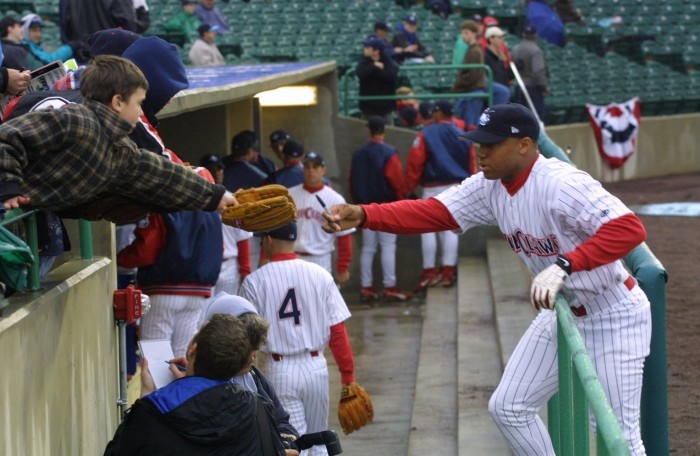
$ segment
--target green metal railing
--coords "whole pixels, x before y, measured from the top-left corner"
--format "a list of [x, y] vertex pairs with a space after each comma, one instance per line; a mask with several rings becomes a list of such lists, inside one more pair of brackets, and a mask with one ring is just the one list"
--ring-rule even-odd
[[549, 430], [556, 454], [578, 456], [589, 455], [588, 406], [589, 404], [597, 423], [597, 446], [598, 455], [622, 456], [629, 455], [627, 440], [611, 408], [580, 334], [576, 326], [569, 306], [565, 299], [560, 296], [556, 302], [559, 381], [559, 391], [548, 403]]
[[[4, 218], [0, 220], [0, 226], [5, 226], [16, 223], [24, 222], [25, 226], [27, 243], [31, 251], [34, 260], [29, 268], [27, 276], [27, 291], [35, 291], [40, 288], [39, 259], [38, 243], [37, 222], [36, 216], [37, 210], [21, 209], [13, 209], [6, 212]], [[81, 259], [85, 260], [89, 260], [93, 259], [93, 250], [92, 229], [91, 222], [80, 219], [79, 223], [80, 243]]]
[[485, 92], [468, 92], [464, 93], [460, 92], [440, 93], [418, 93], [406, 95], [361, 96], [358, 94], [351, 94], [349, 84], [350, 78], [355, 76], [355, 69], [350, 69], [343, 75], [341, 79], [343, 106], [342, 115], [348, 115], [349, 111], [348, 101], [355, 100], [359, 101], [380, 100], [423, 99], [469, 98], [482, 98], [487, 100], [490, 107], [493, 103], [493, 78], [491, 69], [488, 65], [482, 64], [471, 64], [449, 65], [446, 64], [442, 65], [401, 65], [399, 74], [410, 72], [473, 69], [483, 69], [486, 73], [486, 83], [487, 87]]

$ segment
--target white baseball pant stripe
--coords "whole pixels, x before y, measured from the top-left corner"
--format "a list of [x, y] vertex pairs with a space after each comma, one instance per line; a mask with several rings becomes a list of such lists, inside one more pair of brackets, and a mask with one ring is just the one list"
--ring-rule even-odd
[[170, 340], [175, 357], [185, 356], [188, 344], [197, 331], [202, 310], [206, 303], [206, 298], [198, 296], [168, 295], [150, 295], [151, 305], [150, 311], [140, 319], [139, 338], [144, 339], [163, 339]]
[[333, 274], [332, 267], [332, 256], [330, 252], [325, 254], [317, 255], [306, 255], [298, 254], [298, 258], [308, 262], [316, 264], [322, 267], [332, 275]]
[[[552, 444], [546, 427], [537, 414], [541, 407], [558, 389], [558, 377], [556, 327], [556, 315], [554, 311], [545, 310], [539, 313], [517, 345], [506, 366], [501, 381], [489, 401], [489, 410], [494, 420], [516, 455], [554, 455]], [[638, 299], [623, 301], [608, 312], [603, 312], [574, 319], [581, 334], [607, 397], [628, 441], [631, 454], [637, 456], [646, 455], [641, 438], [639, 422], [644, 359], [648, 355], [651, 335], [651, 316], [648, 302], [640, 303]], [[638, 287], [634, 287], [632, 293], [643, 293]]]
[[[290, 415], [290, 423], [296, 428], [300, 435], [308, 433], [318, 432], [328, 429], [329, 401], [329, 379], [326, 360], [321, 349], [318, 356], [313, 357], [308, 353], [297, 355], [284, 355], [280, 361], [274, 361], [272, 357], [268, 354], [266, 365], [266, 375], [272, 384], [284, 408]], [[307, 456], [317, 456], [328, 455], [324, 445], [313, 447], [306, 451]]]
[[[422, 252], [424, 269], [432, 268], [436, 267], [437, 248], [438, 236], [442, 245], [442, 266], [457, 266], [459, 236], [450, 230], [437, 233], [426, 233], [421, 235]], [[446, 186], [424, 187], [423, 192], [422, 199], [427, 199], [436, 196], [453, 185], [444, 185]]]
[[222, 266], [214, 290], [212, 291], [212, 295], [222, 291], [234, 295], [238, 295], [238, 292], [240, 277], [238, 265], [238, 259], [235, 257], [222, 262]]
[[395, 265], [396, 251], [396, 243], [397, 235], [389, 233], [375, 231], [366, 229], [362, 231], [362, 248], [360, 261], [361, 267], [361, 287], [372, 287], [373, 279], [373, 262], [378, 246], [381, 248], [381, 263], [383, 274], [383, 284], [385, 288], [396, 286], [396, 269]]

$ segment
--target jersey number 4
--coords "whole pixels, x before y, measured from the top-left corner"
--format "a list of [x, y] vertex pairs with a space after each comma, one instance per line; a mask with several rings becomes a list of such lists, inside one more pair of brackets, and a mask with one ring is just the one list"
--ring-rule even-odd
[[288, 290], [288, 291], [278, 312], [278, 316], [280, 320], [289, 318], [293, 318], [295, 325], [301, 325], [300, 317], [301, 313], [298, 306], [294, 287]]

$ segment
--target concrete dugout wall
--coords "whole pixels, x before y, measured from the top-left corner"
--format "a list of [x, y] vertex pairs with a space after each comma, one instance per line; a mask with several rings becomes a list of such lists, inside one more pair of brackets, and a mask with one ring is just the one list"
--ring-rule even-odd
[[[89, 260], [69, 260], [55, 269], [42, 284], [42, 292], [28, 293], [12, 298], [10, 306], [4, 310], [0, 322], [0, 354], [4, 367], [0, 371], [0, 414], [3, 424], [0, 434], [0, 453], [7, 455], [60, 455], [101, 454], [119, 421], [117, 403], [118, 391], [118, 349], [116, 328], [113, 319], [111, 298], [116, 278], [113, 258], [113, 229], [110, 223], [99, 223], [94, 226], [95, 238], [108, 255]], [[79, 256], [78, 237], [73, 237], [75, 249]]]

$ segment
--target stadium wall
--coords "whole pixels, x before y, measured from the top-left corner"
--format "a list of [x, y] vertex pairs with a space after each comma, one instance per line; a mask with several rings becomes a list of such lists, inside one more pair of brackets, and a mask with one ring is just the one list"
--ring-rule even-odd
[[675, 174], [689, 173], [700, 170], [700, 154], [698, 154], [698, 143], [700, 128], [700, 113], [668, 116], [645, 117], [641, 119], [637, 153], [631, 156], [619, 170], [610, 170], [599, 154], [591, 126], [587, 123], [581, 123], [550, 127], [547, 128], [547, 133], [556, 144], [565, 149], [570, 145], [572, 149], [570, 158], [580, 168], [591, 174], [594, 178], [603, 182], [610, 182]]
[[[112, 260], [114, 254], [113, 227], [108, 223], [97, 223], [92, 227], [97, 251], [109, 250], [106, 256], [97, 256], [92, 260], [69, 259], [54, 270], [42, 284], [42, 293], [27, 293], [11, 300], [11, 306], [3, 311], [3, 317], [0, 321], [0, 355], [5, 367], [0, 370], [0, 415], [4, 418], [0, 433], [0, 453], [8, 455], [54, 455], [101, 454], [119, 421], [117, 402], [118, 392], [118, 340], [112, 312], [111, 298], [116, 280], [116, 269]], [[79, 237], [72, 236], [76, 252]], [[67, 225], [78, 225], [70, 220]]]

